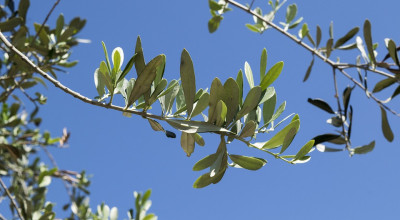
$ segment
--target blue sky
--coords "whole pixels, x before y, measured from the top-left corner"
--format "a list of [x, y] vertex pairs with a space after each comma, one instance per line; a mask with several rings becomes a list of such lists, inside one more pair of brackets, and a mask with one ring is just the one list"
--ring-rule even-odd
[[[48, 103], [41, 111], [44, 121], [41, 127], [59, 135], [65, 126], [72, 133], [68, 149], [56, 149], [52, 151], [61, 169], [85, 170], [92, 175], [91, 200], [92, 207], [103, 202], [119, 208], [121, 217], [125, 217], [126, 210], [134, 206], [132, 191], [144, 191], [149, 188], [153, 190], [151, 211], [157, 214], [160, 219], [291, 219], [295, 217], [299, 219], [391, 219], [400, 214], [398, 207], [400, 194], [397, 158], [400, 152], [398, 145], [399, 118], [388, 115], [396, 138], [392, 144], [384, 140], [380, 127], [380, 112], [378, 106], [358, 89], [353, 92], [352, 99], [355, 114], [352, 144], [357, 147], [376, 139], [376, 149], [371, 153], [350, 158], [347, 153], [322, 153], [314, 151], [310, 162], [306, 164], [290, 165], [234, 142], [227, 147], [230, 152], [263, 157], [270, 162], [262, 169], [256, 172], [230, 168], [220, 183], [201, 189], [192, 188], [193, 181], [203, 173], [191, 171], [195, 162], [216, 150], [219, 138], [214, 135], [205, 135], [206, 147], [198, 147], [189, 159], [179, 145], [179, 139], [168, 139], [161, 133], [154, 132], [145, 120], [139, 117], [125, 118], [118, 112], [88, 105], [49, 85], [49, 89], [43, 92], [48, 95]], [[283, 72], [274, 84], [278, 97], [278, 103], [288, 101], [284, 116], [294, 112], [300, 114], [301, 128], [291, 147], [292, 154], [315, 135], [334, 131], [325, 122], [329, 115], [307, 103], [307, 98], [322, 98], [335, 106], [331, 68], [317, 59], [310, 78], [306, 83], [302, 81], [312, 55], [272, 29], [261, 35], [249, 31], [243, 24], [252, 22], [252, 17], [236, 8], [225, 16], [218, 31], [213, 34], [208, 34], [207, 23], [210, 16], [207, 1], [148, 0], [144, 1], [86, 1], [71, 0], [61, 1], [48, 22], [53, 26], [59, 13], [63, 13], [67, 21], [78, 15], [89, 20], [79, 37], [92, 40], [90, 44], [83, 44], [73, 50], [72, 58], [81, 61], [66, 74], [60, 74], [59, 79], [62, 83], [88, 97], [95, 97], [97, 93], [93, 81], [93, 72], [104, 58], [100, 41], [105, 41], [110, 52], [117, 45], [124, 49], [126, 60], [133, 55], [136, 37], [141, 35], [146, 61], [163, 52], [168, 58], [164, 77], [170, 80], [179, 78], [180, 53], [184, 47], [188, 50], [194, 62], [197, 87], [208, 88], [214, 76], [223, 80], [236, 76], [239, 69], [243, 69], [245, 60], [249, 62], [254, 72], [258, 73], [260, 55], [264, 46], [268, 52], [268, 68], [282, 59], [285, 63]], [[399, 42], [400, 30], [395, 27], [399, 3], [395, 1], [385, 1], [379, 4], [374, 1], [324, 1], [310, 0], [305, 2], [288, 1], [277, 17], [277, 21], [283, 20], [288, 4], [297, 3], [299, 12], [315, 36], [315, 26], [319, 24], [323, 31], [323, 44], [327, 41], [329, 22], [334, 21], [334, 35], [337, 40], [355, 26], [362, 26], [366, 17], [372, 22], [373, 41], [379, 43], [378, 61], [386, 54], [383, 38], [389, 37]], [[32, 1], [29, 22], [41, 22], [54, 1]], [[68, 199], [61, 183], [55, 183], [48, 196], [60, 206]], [[332, 57], [340, 55], [343, 62], [354, 63], [357, 55], [355, 51], [346, 54], [334, 53]], [[351, 83], [339, 76], [340, 92]], [[256, 0], [254, 4], [267, 11], [267, 1]], [[370, 74], [371, 88], [379, 77]], [[394, 98], [392, 105], [397, 110], [400, 106]], [[255, 82], [259, 82], [258, 74], [255, 74]], [[116, 103], [122, 105], [121, 99], [117, 99]], [[130, 73], [129, 77], [137, 76]]]

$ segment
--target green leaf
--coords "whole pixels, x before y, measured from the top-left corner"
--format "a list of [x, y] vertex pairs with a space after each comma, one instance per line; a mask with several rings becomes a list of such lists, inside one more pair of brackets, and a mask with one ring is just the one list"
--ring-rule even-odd
[[303, 17], [298, 18], [294, 23], [293, 21], [292, 25], [291, 23], [288, 28], [291, 29], [295, 28], [300, 24], [303, 19]]
[[100, 64], [100, 68], [99, 69], [101, 74], [102, 80], [109, 91], [110, 92], [112, 92], [114, 89], [110, 76], [108, 69], [105, 62], [103, 60]]
[[332, 50], [333, 40], [331, 37], [330, 40], [329, 38], [326, 44], [326, 57], [329, 58], [331, 54]]
[[316, 39], [316, 47], [318, 47], [321, 41], [322, 33], [321, 29], [317, 24]]
[[116, 74], [112, 77], [116, 80], [115, 82], [117, 82], [117, 80], [115, 77], [118, 72], [120, 69], [122, 65], [124, 59], [124, 55], [123, 51], [121, 47], [118, 47], [114, 49], [112, 53], [113, 70], [113, 74]]
[[341, 38], [337, 40], [334, 46], [334, 48], [338, 48], [343, 45], [357, 34], [359, 30], [359, 27], [354, 27], [356, 28], [351, 29], [346, 35]]
[[209, 167], [215, 162], [217, 158], [217, 154], [212, 154], [203, 158], [196, 163], [193, 167], [193, 171], [200, 171], [205, 169]]
[[155, 78], [156, 74], [156, 70], [159, 65], [163, 63], [164, 57], [166, 55], [158, 55], [158, 56], [151, 60], [146, 66], [140, 75], [139, 75], [131, 92], [127, 106], [128, 107], [134, 103], [141, 96], [146, 92], [149, 91], [152, 83]]
[[23, 19], [20, 17], [13, 17], [6, 21], [0, 23], [0, 29], [2, 32], [6, 32], [11, 31], [19, 25], [23, 23]]
[[314, 57], [313, 55], [312, 60], [309, 66], [308, 67], [305, 75], [303, 81], [304, 82], [308, 79], [312, 70], [312, 69], [314, 62]]
[[246, 77], [249, 84], [250, 88], [253, 88], [254, 87], [254, 83], [253, 74], [250, 66], [247, 61], [246, 63], [245, 61], [245, 65], [244, 68]]
[[385, 79], [384, 79], [378, 82], [375, 86], [372, 92], [375, 93], [380, 91], [392, 85], [398, 81], [394, 78], [387, 78]]
[[373, 141], [368, 144], [369, 145], [364, 145], [360, 147], [357, 147], [353, 149], [354, 154], [365, 154], [372, 151], [374, 149], [375, 145], [375, 141]]
[[388, 42], [387, 47], [387, 48], [389, 52], [389, 54], [393, 61], [399, 66], [400, 66], [399, 58], [398, 57], [396, 45], [394, 41], [390, 39]]
[[242, 130], [241, 135], [240, 133], [239, 138], [244, 138], [253, 136], [255, 132], [255, 130], [257, 126], [256, 122], [255, 122], [252, 120], [248, 121], [247, 121], [243, 129]]
[[260, 64], [260, 80], [262, 80], [265, 75], [266, 71], [267, 63], [267, 50], [264, 48], [261, 55]]
[[371, 24], [369, 20], [367, 18], [364, 23], [364, 37], [367, 48], [371, 61], [374, 66], [376, 65], [376, 61], [374, 52], [372, 39], [371, 30]]
[[332, 20], [329, 27], [329, 31], [330, 39], [331, 39], [335, 38], [333, 36], [333, 22]]
[[309, 31], [307, 23], [304, 23], [302, 27], [299, 31], [299, 37], [302, 39], [308, 35]]
[[193, 187], [196, 188], [203, 188], [213, 183], [213, 179], [215, 178], [210, 177], [210, 173], [207, 173], [202, 175], [194, 182]]
[[380, 106], [381, 111], [382, 125], [381, 123], [382, 128], [382, 132], [383, 132], [385, 138], [390, 142], [392, 142], [394, 138], [394, 136], [388, 121], [387, 116], [385, 109], [382, 109], [384, 108]]
[[293, 160], [294, 161], [298, 160], [303, 157], [311, 151], [311, 150], [314, 145], [314, 140], [311, 140], [307, 142], [298, 152]]
[[149, 99], [149, 104], [152, 105], [157, 99], [157, 98], [160, 94], [166, 87], [168, 83], [166, 79], [162, 79], [158, 84], [152, 93]]
[[262, 80], [260, 84], [262, 90], [264, 90], [268, 87], [278, 78], [282, 71], [284, 63], [282, 62], [284, 61], [280, 61], [273, 66], [271, 68], [267, 73], [265, 77]]
[[150, 119], [148, 119], [148, 121], [151, 127], [154, 131], [165, 131], [165, 130], [157, 121]]
[[350, 102], [351, 93], [354, 87], [347, 86], [345, 90], [343, 92], [343, 98], [342, 96], [344, 107], [344, 116], [348, 115], [347, 114], [348, 107]]
[[56, 25], [55, 33], [56, 35], [56, 39], [58, 40], [61, 34], [62, 30], [64, 26], [64, 18], [63, 14], [60, 14], [57, 20]]
[[181, 131], [188, 133], [197, 133], [212, 132], [216, 132], [231, 133], [230, 131], [224, 128], [211, 124], [207, 122], [199, 121], [191, 121], [172, 119], [166, 119], [165, 121], [173, 127]]
[[136, 58], [135, 61], [135, 68], [138, 76], [140, 76], [141, 72], [145, 69], [146, 64], [144, 59], [143, 48], [142, 50], [141, 39], [139, 35], [137, 38], [135, 49]]
[[190, 116], [190, 118], [191, 118], [199, 114], [204, 111], [207, 107], [209, 103], [209, 99], [210, 95], [207, 93], [203, 93], [205, 94], [202, 94], [199, 100], [195, 103], [194, 108]]
[[30, 5], [30, 1], [28, 0], [21, 0], [18, 7], [18, 13], [19, 17], [23, 18], [25, 24], [26, 20], [26, 15]]
[[283, 141], [281, 150], [279, 154], [282, 154], [289, 146], [292, 142], [297, 133], [297, 129], [294, 127], [292, 127], [286, 135]]
[[[109, 73], [112, 73], [111, 68], [111, 67], [108, 54], [106, 46], [104, 42], [102, 40], [102, 44], [105, 56], [106, 61], [105, 65], [106, 64], [107, 69]], [[99, 69], [102, 71], [103, 71], [101, 68]]]
[[277, 119], [282, 113], [285, 109], [286, 105], [286, 101], [284, 101], [278, 108], [268, 123], [269, 123]]
[[233, 78], [228, 78], [228, 80], [224, 83], [223, 88], [223, 93], [222, 97], [221, 97], [227, 108], [226, 121], [227, 124], [230, 124], [233, 120], [237, 113], [239, 108], [239, 93], [240, 93], [238, 84], [236, 82]]
[[201, 135], [200, 135], [197, 133], [191, 133], [191, 134], [193, 137], [196, 143], [200, 146], [204, 146], [205, 144], [205, 142]]
[[323, 100], [321, 99], [314, 99], [308, 98], [308, 102], [317, 107], [329, 113], [333, 114], [335, 113], [331, 107], [329, 106], [330, 105]]
[[223, 19], [223, 17], [219, 15], [215, 15], [217, 16], [214, 16], [209, 20], [208, 25], [208, 29], [210, 33], [211, 33], [215, 32], [218, 28], [220, 24], [220, 23]]
[[223, 7], [223, 5], [221, 5], [216, 2], [212, 0], [209, 0], [209, 8], [212, 10], [217, 11], [222, 9]]
[[182, 52], [181, 56], [180, 71], [180, 75], [182, 83], [183, 91], [185, 99], [187, 110], [187, 114], [189, 117], [193, 109], [193, 105], [196, 92], [195, 76], [193, 64], [192, 60], [187, 50], [185, 48]]
[[124, 69], [120, 75], [117, 79], [117, 83], [121, 81], [121, 80], [125, 78], [125, 77], [129, 72], [133, 66], [134, 62], [135, 64], [136, 57], [136, 53], [135, 55], [131, 57], [131, 58], [128, 62]]
[[103, 77], [100, 75], [103, 73], [101, 73], [99, 68], [98, 67], [95, 71], [94, 76], [94, 80], [95, 86], [97, 90], [100, 97], [102, 97], [105, 93], [105, 82], [104, 84]]
[[254, 25], [250, 24], [245, 24], [246, 27], [250, 30], [257, 33], [261, 33], [260, 29]]
[[193, 136], [188, 133], [184, 132], [182, 132], [181, 139], [180, 143], [182, 148], [188, 157], [194, 152], [195, 145], [195, 141], [193, 137]]
[[215, 113], [217, 104], [219, 100], [221, 100], [222, 95], [223, 97], [224, 89], [222, 85], [222, 84], [218, 78], [215, 78], [212, 83], [211, 85], [209, 101], [209, 105], [208, 116], [209, 122], [214, 123], [210, 121], [216, 118]]
[[240, 119], [241, 118], [245, 115], [249, 113], [249, 112], [257, 107], [260, 100], [261, 92], [261, 87], [259, 86], [255, 86], [249, 91], [243, 104], [242, 109], [237, 113], [236, 118], [236, 119]]
[[286, 22], [287, 24], [291, 23], [291, 22], [295, 17], [297, 13], [297, 6], [296, 4], [292, 4], [287, 7], [286, 16]]
[[307, 38], [314, 47], [315, 47], [315, 42], [313, 38], [312, 37], [308, 31], [306, 36]]
[[257, 170], [264, 166], [267, 162], [266, 160], [260, 158], [238, 155], [229, 154], [230, 159], [235, 163], [244, 168], [250, 170]]
[[239, 71], [236, 78], [236, 82], [239, 88], [239, 104], [242, 105], [243, 89], [243, 75], [242, 70], [239, 70]]
[[335, 140], [335, 139], [339, 139], [341, 136], [342, 135], [332, 134], [326, 133], [328, 134], [325, 134], [319, 135], [313, 138], [312, 138], [315, 142], [314, 141], [314, 146], [321, 143], [325, 142], [329, 142]]
[[342, 149], [340, 149], [328, 147], [322, 144], [319, 144], [315, 145], [316, 149], [321, 152], [339, 152], [344, 150]]
[[[263, 119], [265, 124], [269, 124], [269, 123], [271, 120], [275, 110], [276, 104], [276, 94], [274, 89], [272, 88], [274, 91], [273, 90], [273, 95], [268, 99], [264, 102], [263, 107]], [[271, 88], [270, 86], [267, 90], [268, 93], [268, 90], [270, 88]]]
[[272, 137], [269, 141], [265, 142], [262, 146], [262, 149], [271, 149], [276, 148], [282, 145], [284, 141], [285, 138], [291, 129], [293, 128], [297, 129], [296, 130], [297, 133], [300, 127], [300, 120], [296, 119], [290, 123], [284, 128]]

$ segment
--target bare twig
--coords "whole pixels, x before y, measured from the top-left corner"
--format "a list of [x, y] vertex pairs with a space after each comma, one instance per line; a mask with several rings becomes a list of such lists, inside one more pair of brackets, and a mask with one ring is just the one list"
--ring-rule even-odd
[[56, 0], [56, 1], [49, 12], [48, 13], [46, 17], [40, 27], [38, 31], [32, 40], [31, 43], [32, 44], [36, 39], [39, 35], [44, 26], [49, 18], [51, 14], [58, 4], [59, 4], [60, 0]]
[[16, 210], [17, 213], [20, 219], [24, 220], [22, 213], [20, 211], [18, 206], [16, 202], [9, 191], [7, 187], [1, 178], [0, 176], [0, 183], [3, 189], [4, 189], [12, 204]]
[[[305, 43], [278, 26], [274, 23], [269, 21], [263, 17], [247, 7], [233, 0], [227, 0], [225, 1], [244, 11], [256, 17], [266, 23], [266, 24], [279, 32], [315, 55], [323, 61], [333, 67], [339, 70], [342, 74], [353, 82], [364, 91], [369, 93], [371, 98], [381, 106], [393, 114], [400, 117], [400, 114], [395, 111], [386, 105], [365, 88], [361, 83], [356, 80], [346, 72], [344, 67], [339, 66], [333, 61], [328, 58], [322, 54], [317, 50], [311, 47]], [[395, 78], [394, 76], [386, 73], [383, 75], [389, 78]], [[382, 75], [381, 71], [377, 72], [377, 73]]]

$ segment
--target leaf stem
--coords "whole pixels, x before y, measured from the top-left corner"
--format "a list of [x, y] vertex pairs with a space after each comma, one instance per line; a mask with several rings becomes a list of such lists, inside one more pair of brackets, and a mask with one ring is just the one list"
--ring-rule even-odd
[[24, 220], [22, 213], [21, 213], [19, 208], [16, 202], [9, 191], [7, 187], [1, 178], [0, 176], [0, 184], [5, 191], [16, 211], [20, 219]]

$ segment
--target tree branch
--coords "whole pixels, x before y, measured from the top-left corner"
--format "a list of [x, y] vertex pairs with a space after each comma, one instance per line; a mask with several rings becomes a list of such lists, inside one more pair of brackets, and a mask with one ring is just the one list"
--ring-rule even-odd
[[18, 206], [16, 202], [9, 191], [7, 187], [1, 178], [0, 176], [0, 185], [2, 186], [6, 193], [9, 198], [10, 199], [12, 204], [16, 210], [17, 213], [20, 219], [24, 220], [22, 213], [20, 211]]
[[[305, 43], [278, 26], [274, 23], [267, 20], [266, 19], [247, 7], [233, 0], [225, 0], [225, 1], [246, 12], [256, 17], [266, 23], [266, 24], [279, 32], [315, 55], [323, 61], [333, 67], [339, 70], [343, 75], [349, 79], [368, 94], [377, 104], [381, 106], [393, 114], [400, 117], [400, 114], [384, 104], [382, 101], [377, 98], [370, 92], [360, 83], [343, 70], [347, 67], [340, 66], [322, 54], [317, 50], [311, 47]], [[373, 71], [379, 74], [383, 75], [389, 78], [395, 78], [394, 76], [384, 72], [380, 71]], [[367, 70], [371, 71], [370, 69]]]
[[54, 4], [50, 11], [48, 13], [46, 17], [40, 27], [38, 31], [32, 40], [31, 43], [32, 44], [36, 39], [39, 35], [44, 26], [48, 20], [51, 14], [58, 4], [59, 4], [60, 0], [57, 0]]

